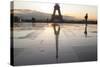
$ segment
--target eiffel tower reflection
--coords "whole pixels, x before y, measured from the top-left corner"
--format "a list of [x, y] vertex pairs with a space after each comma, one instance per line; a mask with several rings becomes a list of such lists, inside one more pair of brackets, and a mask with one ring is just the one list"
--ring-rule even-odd
[[59, 59], [58, 53], [59, 41], [60, 28], [60, 25], [56, 24], [53, 24], [54, 33], [55, 35], [56, 47], [56, 61], [58, 64], [58, 57]]

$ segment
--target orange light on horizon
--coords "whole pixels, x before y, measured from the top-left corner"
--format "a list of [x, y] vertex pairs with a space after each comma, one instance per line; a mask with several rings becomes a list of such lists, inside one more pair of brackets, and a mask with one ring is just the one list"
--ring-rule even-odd
[[[66, 4], [61, 4], [60, 2], [59, 6], [60, 5], [61, 14], [64, 16], [65, 15], [66, 16], [70, 16], [74, 17], [78, 19], [84, 19], [85, 14], [88, 13], [89, 17], [89, 19], [96, 20], [97, 20], [97, 7], [96, 6], [92, 6], [80, 5]], [[15, 2], [14, 3], [14, 8], [17, 9], [29, 9], [41, 12], [51, 14], [53, 14], [54, 6], [56, 4], [52, 3], [41, 3], [35, 2], [35, 3], [31, 1], [25, 2], [26, 1], [17, 2], [19, 1]]]

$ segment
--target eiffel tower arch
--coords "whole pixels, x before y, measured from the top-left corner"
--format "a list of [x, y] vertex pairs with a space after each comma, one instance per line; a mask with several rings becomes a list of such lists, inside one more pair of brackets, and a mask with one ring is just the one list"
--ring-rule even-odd
[[[58, 3], [56, 3], [54, 7], [53, 16], [52, 14], [51, 21], [56, 21], [60, 22], [63, 21], [62, 15], [61, 14], [60, 7]], [[58, 11], [58, 15], [56, 15], [56, 11]]]

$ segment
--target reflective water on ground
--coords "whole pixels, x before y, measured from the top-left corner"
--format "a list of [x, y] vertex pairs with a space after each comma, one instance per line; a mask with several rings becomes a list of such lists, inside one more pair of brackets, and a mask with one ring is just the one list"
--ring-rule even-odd
[[13, 33], [14, 45], [14, 64], [16, 65], [20, 65], [41, 64], [58, 63], [72, 62], [89, 61], [95, 61], [97, 58], [97, 25], [95, 24], [88, 24], [87, 35], [84, 34], [84, 24], [69, 24], [65, 23], [59, 24], [60, 26], [60, 32], [58, 36], [55, 35], [53, 25], [52, 27], [52, 23], [33, 23], [35, 24], [29, 23], [19, 23], [14, 25]]

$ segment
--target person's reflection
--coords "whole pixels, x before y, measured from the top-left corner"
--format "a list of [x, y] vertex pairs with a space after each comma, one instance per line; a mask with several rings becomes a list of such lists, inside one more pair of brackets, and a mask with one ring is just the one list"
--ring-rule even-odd
[[60, 25], [56, 24], [53, 24], [54, 34], [55, 34], [56, 46], [56, 61], [58, 64], [58, 42], [60, 31]]
[[87, 39], [87, 33], [84, 33], [84, 34]]

